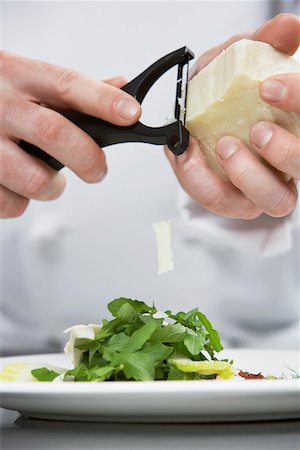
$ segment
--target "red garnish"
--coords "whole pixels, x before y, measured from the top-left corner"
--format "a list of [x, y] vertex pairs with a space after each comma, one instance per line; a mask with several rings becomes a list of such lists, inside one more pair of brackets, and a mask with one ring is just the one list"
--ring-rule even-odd
[[261, 374], [263, 373], [254, 374], [240, 370], [238, 373], [239, 376], [244, 378], [247, 379], [265, 379], [265, 377]]

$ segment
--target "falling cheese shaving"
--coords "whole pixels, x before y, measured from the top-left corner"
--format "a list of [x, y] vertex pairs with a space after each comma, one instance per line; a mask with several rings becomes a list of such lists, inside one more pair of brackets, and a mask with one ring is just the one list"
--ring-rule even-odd
[[152, 224], [155, 234], [157, 247], [158, 265], [158, 274], [161, 274], [170, 271], [174, 269], [173, 255], [172, 246], [171, 221], [162, 221], [156, 222]]

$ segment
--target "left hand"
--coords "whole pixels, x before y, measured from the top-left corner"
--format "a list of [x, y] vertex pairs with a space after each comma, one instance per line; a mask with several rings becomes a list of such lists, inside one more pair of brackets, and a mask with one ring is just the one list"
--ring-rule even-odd
[[[189, 147], [182, 156], [176, 157], [166, 148], [166, 154], [182, 186], [190, 196], [208, 210], [221, 216], [246, 219], [253, 219], [264, 213], [276, 217], [283, 217], [292, 212], [297, 202], [297, 192], [294, 181], [300, 179], [300, 143], [298, 138], [276, 124], [260, 122], [253, 126], [250, 132], [250, 139], [257, 151], [270, 165], [292, 177], [288, 182], [279, 177], [272, 169], [261, 163], [257, 157], [237, 138], [230, 136], [225, 136], [221, 138], [216, 147], [217, 158], [228, 177], [230, 181], [226, 181], [211, 170], [202, 153], [199, 143], [196, 139], [191, 138]], [[300, 42], [300, 21], [296, 16], [289, 14], [281, 14], [267, 22], [252, 34], [243, 34], [235, 36], [220, 46], [212, 49], [202, 55], [191, 72], [192, 77], [232, 43], [244, 37], [269, 43], [279, 50], [291, 55], [297, 50]], [[300, 112], [300, 74], [286, 74], [271, 77], [260, 84], [260, 95], [263, 100], [272, 105], [287, 111]]]

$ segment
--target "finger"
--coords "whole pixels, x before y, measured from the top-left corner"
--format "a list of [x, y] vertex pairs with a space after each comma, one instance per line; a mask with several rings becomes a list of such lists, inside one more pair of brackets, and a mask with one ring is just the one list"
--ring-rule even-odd
[[271, 44], [275, 48], [285, 53], [292, 55], [295, 53], [299, 46], [300, 42], [300, 20], [295, 14], [280, 14], [266, 22], [253, 33], [252, 39], [262, 41]]
[[14, 142], [1, 138], [0, 143], [0, 155], [1, 161], [0, 180], [0, 184], [8, 189], [8, 190], [28, 199], [45, 200], [53, 200], [61, 195], [65, 187], [65, 179], [62, 173], [56, 171], [37, 159], [21, 150]]
[[295, 179], [300, 180], [300, 143], [298, 138], [294, 135], [286, 130], [275, 124], [266, 122], [260, 122], [255, 124], [250, 131], [250, 140], [259, 154], [275, 168], [291, 176]]
[[76, 173], [79, 177], [88, 182], [97, 182], [103, 179], [106, 174], [107, 170], [105, 154], [98, 146], [93, 139], [72, 123], [58, 113], [52, 110], [33, 103], [19, 100], [18, 102], [10, 105], [6, 109], [6, 114], [1, 120], [1, 127], [7, 135], [26, 141], [39, 147]]
[[263, 212], [257, 207], [230, 183], [222, 179], [210, 169], [203, 155], [196, 139], [190, 138], [189, 148], [181, 156], [177, 157], [166, 148], [165, 152], [178, 179], [183, 188], [194, 200], [213, 213], [228, 217], [251, 219], [260, 215]]
[[234, 185], [244, 193], [247, 198], [248, 198], [267, 214], [276, 217], [280, 217], [288, 215], [295, 207], [297, 199], [297, 195], [296, 190], [293, 185], [285, 182], [273, 171], [261, 163], [255, 155], [241, 142], [237, 139], [230, 136], [224, 136], [219, 141], [216, 147], [217, 155], [217, 159]]
[[128, 81], [125, 77], [121, 76], [117, 76], [110, 79], [103, 80], [103, 82], [108, 84], [112, 86], [114, 86], [118, 88], [122, 88], [124, 85], [128, 83]]
[[59, 108], [72, 109], [97, 117], [118, 125], [129, 125], [135, 123], [141, 115], [141, 108], [139, 103], [130, 95], [114, 86], [108, 84], [94, 79], [71, 69], [67, 69], [51, 64], [39, 61], [29, 59], [8, 53], [2, 51], [1, 58], [3, 73], [9, 73], [9, 83], [19, 90], [21, 96], [25, 94], [35, 101]]
[[273, 76], [263, 81], [260, 85], [260, 95], [263, 100], [274, 106], [289, 112], [295, 112], [300, 113], [300, 73], [287, 73], [289, 74], [284, 74]]
[[0, 218], [13, 218], [18, 217], [23, 214], [27, 207], [28, 206], [29, 200], [9, 190], [5, 187], [0, 185]]
[[246, 38], [250, 39], [253, 34], [246, 32], [235, 35], [227, 40], [225, 42], [210, 49], [201, 55], [191, 69], [189, 73], [189, 80], [191, 80], [196, 74], [210, 63], [214, 59], [224, 51], [224, 50], [235, 42], [242, 39], [246, 39]]
[[190, 80], [202, 69], [207, 66], [210, 62], [236, 41], [243, 39], [251, 39], [265, 42], [270, 44], [275, 48], [283, 52], [291, 55], [295, 53], [300, 43], [300, 22], [298, 17], [292, 14], [281, 14], [266, 22], [254, 32], [247, 32], [238, 34], [232, 37], [220, 45], [213, 47], [202, 55], [196, 62], [192, 68], [189, 75]]

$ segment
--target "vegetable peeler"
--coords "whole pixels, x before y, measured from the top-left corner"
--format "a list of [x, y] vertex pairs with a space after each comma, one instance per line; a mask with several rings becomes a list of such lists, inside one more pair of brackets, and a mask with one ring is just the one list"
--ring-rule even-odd
[[[176, 120], [169, 124], [159, 127], [150, 127], [145, 125], [139, 121], [130, 126], [121, 127], [89, 115], [75, 111], [67, 111], [61, 114], [93, 138], [98, 145], [102, 147], [123, 142], [142, 142], [160, 145], [166, 144], [171, 151], [176, 155], [182, 154], [187, 149], [189, 138], [189, 131], [184, 127], [185, 121], [187, 81], [188, 79], [188, 61], [194, 58], [194, 54], [185, 46], [166, 55], [154, 63], [130, 82], [123, 87], [122, 90], [133, 96], [141, 104], [147, 93], [152, 86], [164, 73], [177, 64], [178, 65], [175, 110], [174, 115]], [[24, 141], [20, 141], [19, 146], [28, 153], [43, 160], [54, 169], [59, 170], [65, 166], [41, 149], [32, 144]]]

